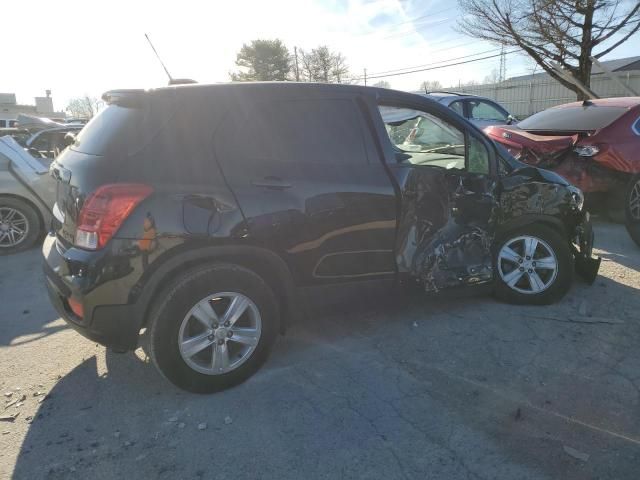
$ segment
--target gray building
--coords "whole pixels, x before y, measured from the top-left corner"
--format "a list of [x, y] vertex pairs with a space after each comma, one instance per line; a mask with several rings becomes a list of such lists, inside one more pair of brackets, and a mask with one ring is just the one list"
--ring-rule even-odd
[[[528, 75], [513, 77], [499, 83], [457, 87], [451, 87], [452, 90], [488, 97], [500, 103], [510, 112], [518, 118], [523, 118], [556, 105], [576, 101], [575, 93], [563, 86], [545, 72]], [[605, 61], [601, 62], [610, 75], [594, 64], [592, 69], [591, 88], [600, 98], [635, 96], [640, 94], [640, 56]], [[612, 74], [616, 79], [611, 78]]]
[[45, 118], [49, 118], [53, 120], [64, 120], [66, 116], [64, 112], [54, 112], [53, 101], [48, 89], [45, 97], [35, 97], [35, 105], [28, 105], [18, 104], [16, 100], [16, 95], [12, 93], [0, 93], [0, 128], [15, 126], [16, 119], [19, 114], [25, 114]]

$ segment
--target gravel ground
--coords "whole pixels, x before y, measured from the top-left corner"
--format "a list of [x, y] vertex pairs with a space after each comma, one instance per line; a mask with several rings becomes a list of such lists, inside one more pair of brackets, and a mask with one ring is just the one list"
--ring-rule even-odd
[[48, 304], [40, 273], [40, 253], [36, 250], [0, 259], [0, 416], [19, 415], [12, 421], [0, 420], [0, 478], [36, 479], [41, 478], [287, 478], [586, 479], [637, 479], [640, 468], [640, 349], [640, 252], [620, 225], [597, 224], [596, 251], [603, 259], [600, 277], [591, 288], [577, 279], [567, 298], [550, 307], [513, 307], [485, 297], [396, 300], [364, 299], [365, 307], [324, 309], [295, 326], [279, 340], [269, 361], [256, 376], [237, 388], [207, 397], [183, 393], [161, 379], [141, 349], [127, 356], [110, 353], [67, 328]]

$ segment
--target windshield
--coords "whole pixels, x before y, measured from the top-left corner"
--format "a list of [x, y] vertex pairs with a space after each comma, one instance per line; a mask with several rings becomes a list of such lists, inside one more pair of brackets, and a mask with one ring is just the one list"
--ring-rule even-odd
[[628, 109], [624, 107], [604, 106], [600, 106], [593, 104], [589, 104], [585, 106], [581, 105], [549, 109], [536, 114], [520, 122], [518, 126], [524, 130], [551, 131], [591, 131], [603, 128], [611, 124], [625, 113]]

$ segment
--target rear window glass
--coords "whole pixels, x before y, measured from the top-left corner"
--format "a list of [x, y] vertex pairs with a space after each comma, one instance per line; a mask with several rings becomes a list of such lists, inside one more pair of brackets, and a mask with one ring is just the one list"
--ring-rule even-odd
[[556, 131], [589, 131], [604, 128], [612, 123], [629, 110], [625, 107], [621, 107], [590, 105], [585, 106], [580, 105], [576, 106], [559, 108], [552, 108], [536, 114], [520, 122], [518, 126], [525, 130]]
[[72, 150], [93, 155], [105, 155], [112, 153], [131, 155], [145, 147], [170, 119], [174, 112], [172, 97], [161, 95], [154, 96], [152, 99], [150, 94], [140, 106], [132, 107], [125, 107], [113, 104], [104, 109], [91, 119], [76, 137]]

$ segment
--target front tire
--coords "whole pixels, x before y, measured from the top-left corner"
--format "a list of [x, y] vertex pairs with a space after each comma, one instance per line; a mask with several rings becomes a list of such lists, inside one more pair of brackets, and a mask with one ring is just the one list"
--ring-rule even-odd
[[159, 304], [152, 312], [150, 319], [149, 346], [150, 356], [159, 371], [170, 381], [180, 388], [195, 393], [213, 393], [239, 384], [256, 372], [266, 359], [277, 334], [279, 321], [277, 304], [271, 290], [257, 274], [240, 266], [229, 264], [215, 264], [200, 269], [189, 271], [173, 283], [163, 295]]
[[37, 212], [30, 204], [19, 198], [6, 196], [8, 197], [0, 197], [0, 255], [5, 254], [11, 254], [31, 248], [39, 238], [41, 233], [40, 220]]
[[635, 243], [640, 247], [640, 174], [633, 176], [627, 187], [625, 197], [625, 225], [629, 234]]
[[547, 305], [555, 302], [564, 296], [571, 286], [574, 268], [574, 260], [567, 240], [547, 226], [536, 224], [532, 224], [511, 231], [501, 236], [496, 243], [494, 255], [496, 283], [495, 293], [497, 297], [509, 303], [520, 304]]

